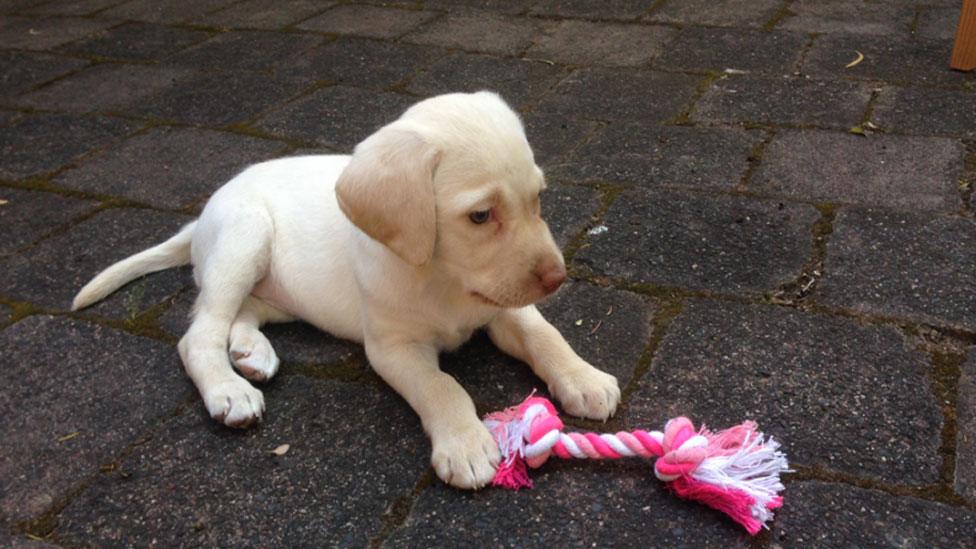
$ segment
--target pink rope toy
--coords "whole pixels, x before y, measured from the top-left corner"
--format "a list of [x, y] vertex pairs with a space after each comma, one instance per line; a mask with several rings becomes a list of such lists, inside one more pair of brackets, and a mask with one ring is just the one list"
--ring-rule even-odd
[[564, 426], [551, 402], [544, 398], [531, 396], [520, 405], [487, 415], [484, 422], [498, 443], [503, 458], [492, 481], [493, 485], [513, 489], [532, 486], [526, 467], [538, 468], [552, 455], [565, 459], [613, 459], [627, 457], [658, 458], [654, 465], [655, 474], [679, 497], [697, 501], [725, 513], [755, 536], [773, 517], [773, 510], [782, 506], [783, 498], [779, 494], [784, 488], [779, 478], [780, 473], [789, 471], [787, 459], [771, 436], [766, 440], [752, 420], [714, 434], [702, 427], [697, 433], [690, 419], [679, 417], [668, 421], [663, 432], [638, 430], [613, 434], [581, 433], [564, 433]]

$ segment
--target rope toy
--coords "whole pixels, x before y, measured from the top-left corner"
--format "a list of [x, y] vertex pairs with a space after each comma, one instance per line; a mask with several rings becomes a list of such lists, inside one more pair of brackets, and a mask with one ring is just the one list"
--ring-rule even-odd
[[668, 421], [663, 432], [638, 430], [613, 434], [563, 432], [564, 426], [551, 402], [544, 398], [531, 396], [521, 404], [486, 416], [484, 422], [498, 444], [503, 458], [492, 481], [493, 485], [517, 490], [523, 487], [533, 487], [526, 468], [538, 468], [552, 455], [565, 459], [615, 459], [625, 457], [657, 458], [653, 471], [678, 497], [699, 502], [725, 513], [754, 536], [773, 518], [773, 511], [782, 506], [783, 498], [777, 494], [785, 488], [779, 478], [780, 473], [789, 471], [786, 457], [779, 449], [780, 445], [770, 437], [766, 440], [753, 421], [749, 421], [714, 434], [703, 427], [696, 431], [689, 418], [679, 417]]

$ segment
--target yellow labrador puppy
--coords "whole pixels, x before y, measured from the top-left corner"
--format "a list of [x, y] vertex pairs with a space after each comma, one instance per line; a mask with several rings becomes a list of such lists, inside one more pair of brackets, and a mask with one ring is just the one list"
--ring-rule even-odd
[[179, 353], [211, 416], [230, 426], [245, 427], [260, 419], [265, 408], [262, 392], [247, 381], [268, 381], [276, 372], [280, 361], [259, 328], [264, 323], [301, 319], [339, 337], [362, 342], [372, 367], [415, 409], [432, 441], [432, 464], [441, 479], [460, 488], [478, 488], [490, 481], [500, 457], [494, 441], [479, 419], [469, 396], [453, 378], [439, 370], [438, 351], [457, 348], [482, 326], [501, 350], [528, 363], [569, 413], [602, 420], [614, 413], [620, 395], [616, 379], [583, 361], [532, 304], [556, 290], [566, 278], [563, 258], [540, 214], [539, 194], [546, 187], [517, 115], [495, 93], [481, 92], [438, 96], [419, 103], [359, 144], [351, 156], [332, 155], [286, 158], [254, 165], [217, 190], [200, 216], [168, 241], [114, 264], [90, 281], [74, 299], [73, 309], [85, 308], [142, 274], [191, 263], [199, 290], [190, 327], [179, 343]]

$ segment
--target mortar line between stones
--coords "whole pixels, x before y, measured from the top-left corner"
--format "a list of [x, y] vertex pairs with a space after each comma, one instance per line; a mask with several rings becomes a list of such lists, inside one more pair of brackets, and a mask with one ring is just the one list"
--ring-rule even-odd
[[690, 289], [623, 280], [593, 272], [584, 267], [574, 265], [570, 268], [572, 277], [602, 286], [662, 299], [675, 298], [699, 298], [751, 305], [760, 305], [777, 306], [822, 315], [853, 319], [870, 325], [887, 326], [898, 328], [926, 326], [971, 345], [976, 345], [976, 330], [972, 330], [934, 322], [901, 317], [872, 314], [813, 302], [791, 303], [773, 303], [761, 293], [747, 294], [733, 294], [705, 289]]
[[669, 299], [655, 299], [658, 308], [652, 318], [650, 328], [651, 332], [650, 338], [641, 355], [631, 377], [621, 389], [621, 401], [616, 416], [624, 416], [630, 405], [630, 398], [639, 386], [642, 379], [649, 373], [657, 352], [664, 338], [669, 331], [674, 320], [684, 309], [686, 298], [682, 296], [676, 296]]
[[[611, 185], [601, 185], [596, 188], [601, 194], [601, 206], [593, 215], [591, 219], [563, 248], [563, 254], [565, 262], [568, 266], [572, 264], [573, 259], [576, 253], [584, 244], [588, 231], [602, 222], [607, 212], [618, 197], [623, 191], [622, 187]], [[572, 266], [568, 269], [572, 272]]]
[[966, 359], [965, 350], [940, 350], [920, 348], [919, 350], [928, 356], [931, 366], [929, 377], [931, 385], [930, 390], [942, 414], [943, 422], [942, 430], [940, 434], [941, 442], [939, 450], [942, 460], [939, 470], [942, 485], [948, 494], [955, 494], [953, 487], [955, 477], [957, 454], [957, 409], [959, 394], [958, 384], [962, 373], [962, 366]]
[[768, 146], [777, 135], [777, 130], [773, 129], [765, 131], [764, 138], [753, 146], [747, 158], [747, 166], [734, 190], [741, 192], [749, 190], [753, 176], [760, 167], [765, 151]]
[[772, 32], [778, 24], [787, 18], [794, 15], [790, 8], [792, 7], [793, 1], [791, 0], [784, 0], [784, 1], [773, 15], [761, 27], [762, 30], [766, 32]]
[[410, 492], [397, 498], [384, 513], [388, 517], [382, 520], [382, 526], [375, 536], [368, 541], [368, 548], [380, 548], [398, 528], [404, 525], [409, 518], [420, 496], [428, 487], [432, 485], [435, 479], [433, 468], [428, 466], [421, 475]]
[[800, 272], [793, 279], [782, 284], [776, 289], [766, 294], [767, 298], [771, 303], [781, 305], [796, 305], [815, 293], [819, 281], [825, 274], [825, 263], [829, 238], [833, 231], [833, 225], [836, 215], [836, 207], [831, 203], [815, 205], [821, 217], [811, 228], [811, 255], [801, 268]]
[[953, 507], [958, 507], [976, 511], [976, 503], [972, 503], [957, 494], [947, 494], [937, 485], [904, 485], [888, 483], [875, 479], [867, 478], [825, 468], [821, 466], [807, 466], [790, 464], [794, 471], [783, 480], [786, 485], [798, 482], [814, 481], [844, 484], [863, 489], [880, 491], [895, 496], [901, 497], [908, 496], [944, 504]]

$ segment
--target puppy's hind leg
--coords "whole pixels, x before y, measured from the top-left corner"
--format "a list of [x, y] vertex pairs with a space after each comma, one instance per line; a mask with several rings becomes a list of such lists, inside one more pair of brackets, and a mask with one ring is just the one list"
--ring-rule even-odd
[[277, 371], [280, 362], [271, 344], [258, 328], [267, 322], [286, 322], [294, 320], [293, 317], [255, 297], [247, 296], [231, 328], [230, 335], [230, 356], [234, 365], [243, 376], [254, 381], [266, 381], [272, 378]]
[[197, 266], [197, 279], [201, 289], [195, 305], [193, 321], [178, 346], [186, 371], [198, 389], [211, 416], [231, 427], [246, 427], [261, 419], [264, 411], [263, 394], [233, 370], [228, 355], [228, 340], [232, 325], [254, 286], [266, 273], [270, 258], [272, 231], [270, 221], [251, 217], [238, 225], [232, 221], [220, 227]]

